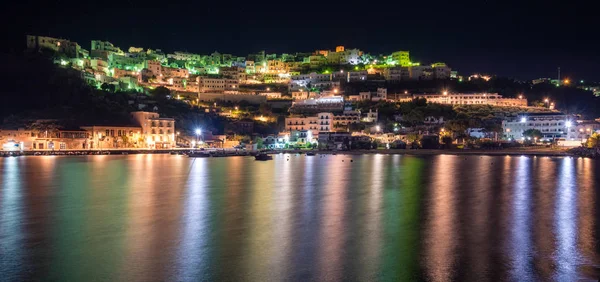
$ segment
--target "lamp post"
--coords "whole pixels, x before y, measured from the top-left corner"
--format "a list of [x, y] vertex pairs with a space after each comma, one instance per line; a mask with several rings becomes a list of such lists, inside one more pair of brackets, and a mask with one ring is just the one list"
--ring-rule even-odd
[[195, 132], [197, 138], [196, 139], [196, 143], [200, 144], [199, 143], [199, 139], [202, 132], [201, 129], [196, 129]]

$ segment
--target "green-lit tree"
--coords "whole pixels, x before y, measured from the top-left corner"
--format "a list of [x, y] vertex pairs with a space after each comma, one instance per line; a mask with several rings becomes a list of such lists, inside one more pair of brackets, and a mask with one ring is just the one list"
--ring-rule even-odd
[[538, 139], [542, 138], [543, 135], [542, 134], [539, 130], [535, 129], [528, 129], [523, 132], [523, 136], [527, 138], [528, 137], [531, 139]]

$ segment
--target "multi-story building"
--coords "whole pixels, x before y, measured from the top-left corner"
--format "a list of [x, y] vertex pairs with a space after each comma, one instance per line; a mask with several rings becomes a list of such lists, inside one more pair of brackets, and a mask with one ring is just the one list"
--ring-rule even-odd
[[78, 43], [69, 41], [70, 40], [48, 37], [31, 35], [27, 35], [27, 48], [30, 50], [41, 51], [39, 50], [46, 49], [51, 50], [55, 52], [64, 54], [69, 57], [74, 58], [79, 58], [84, 57], [83, 55], [84, 51], [87, 52], [80, 47]]
[[189, 78], [189, 70], [184, 68], [175, 68], [162, 66], [160, 62], [156, 60], [150, 60], [146, 62], [146, 68], [151, 72], [154, 77], [162, 79], [173, 78]]
[[234, 66], [230, 67], [224, 67], [220, 68], [220, 74], [227, 78], [234, 79], [238, 80], [238, 82], [243, 82], [245, 81], [247, 77], [246, 70], [242, 67], [237, 66]]
[[267, 67], [265, 71], [267, 73], [274, 74], [285, 73], [286, 71], [286, 65], [283, 61], [277, 60], [268, 60], [267, 63]]
[[411, 66], [409, 51], [395, 51], [397, 52], [393, 52], [390, 57], [391, 57], [394, 63], [400, 66], [405, 67]]
[[361, 119], [361, 113], [360, 111], [350, 110], [345, 110], [340, 114], [334, 115], [333, 119], [334, 125], [335, 126], [345, 126], [352, 123], [359, 123]]
[[409, 80], [410, 76], [409, 67], [394, 67], [390, 68], [387, 68], [383, 69], [383, 75], [386, 80], [391, 81], [400, 81]]
[[527, 99], [513, 98], [504, 98], [500, 95], [496, 93], [472, 93], [468, 94], [464, 93], [449, 93], [445, 92], [441, 94], [414, 94], [412, 98], [424, 98], [428, 100], [426, 102], [443, 104], [462, 105], [484, 105], [507, 106], [527, 107]]
[[231, 90], [235, 91], [239, 88], [239, 84], [237, 79], [223, 78], [218, 78], [199, 76], [197, 79], [199, 90], [201, 92], [221, 92]]
[[304, 100], [314, 98], [316, 98], [318, 93], [317, 92], [299, 91], [293, 91], [295, 92], [291, 92], [292, 98], [294, 100]]
[[252, 74], [256, 73], [255, 64], [255, 62], [253, 61], [246, 61], [245, 63], [246, 71], [248, 74]]
[[364, 101], [373, 101], [386, 100], [387, 98], [387, 88], [377, 88], [377, 91], [371, 92], [373, 91], [365, 92], [359, 92], [359, 100]]
[[155, 149], [170, 148], [175, 146], [175, 121], [171, 118], [160, 118], [159, 113], [139, 111], [137, 112], [132, 112], [131, 117], [141, 128], [144, 140], [149, 148]]
[[339, 96], [327, 96], [329, 97], [324, 97], [313, 99], [302, 100], [298, 100], [292, 103], [292, 107], [288, 110], [292, 113], [311, 114], [322, 112], [342, 112], [344, 108], [344, 102], [343, 97]]
[[429, 80], [434, 78], [434, 72], [432, 67], [430, 66], [410, 66], [409, 69], [409, 76], [411, 80]]
[[190, 53], [186, 52], [176, 51], [172, 54], [167, 54], [167, 58], [171, 58], [175, 60], [190, 61], [202, 61], [203, 56], [199, 54]]
[[569, 129], [567, 133], [567, 140], [579, 140], [585, 142], [589, 138], [590, 138], [592, 134], [600, 130], [600, 124], [598, 121], [590, 120], [576, 120]]
[[539, 130], [542, 134], [542, 140], [551, 140], [559, 138], [567, 138], [567, 134], [575, 124], [575, 117], [558, 112], [553, 113], [523, 113], [513, 117], [506, 118], [502, 123], [504, 137], [515, 140], [522, 140], [526, 137], [522, 134], [529, 129], [534, 129]]
[[285, 122], [285, 127], [286, 131], [301, 131], [306, 130], [311, 131], [313, 136], [318, 136], [318, 132], [327, 132], [332, 131], [334, 124], [334, 117], [333, 113], [326, 112], [322, 112], [312, 116], [294, 116], [286, 117]]
[[433, 77], [436, 79], [446, 79], [450, 78], [452, 70], [444, 63], [436, 63], [431, 66], [433, 70]]
[[87, 132], [88, 142], [87, 140], [88, 148], [93, 149], [110, 149], [121, 148], [144, 147], [144, 141], [143, 141], [140, 127], [130, 126], [100, 126], [97, 125], [93, 126], [84, 126], [80, 128]]

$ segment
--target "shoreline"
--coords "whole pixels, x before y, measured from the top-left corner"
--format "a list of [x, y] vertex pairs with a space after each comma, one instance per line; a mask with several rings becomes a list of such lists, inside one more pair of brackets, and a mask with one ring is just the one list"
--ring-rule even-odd
[[[427, 155], [476, 155], [499, 156], [546, 156], [551, 157], [580, 156], [564, 150], [540, 149], [505, 149], [499, 150], [461, 149], [452, 149], [448, 150], [440, 149], [375, 149], [371, 150], [336, 151], [322, 150], [280, 150], [266, 151], [267, 154], [305, 154], [308, 152], [324, 155], [359, 155], [374, 154], [397, 155], [416, 155], [420, 156]], [[185, 151], [181, 149], [173, 150], [113, 150], [93, 151], [89, 154], [68, 154], [69, 151], [32, 151], [16, 152], [17, 154], [12, 156], [82, 156], [105, 155], [154, 154], [171, 154], [171, 152]], [[219, 157], [248, 156], [255, 154], [258, 151], [240, 151], [226, 150], [227, 154], [218, 156]], [[10, 157], [6, 151], [0, 151], [0, 157]], [[111, 152], [110, 154], [106, 154], [106, 152]]]
[[[379, 154], [392, 155], [478, 155], [501, 156], [519, 156], [523, 155], [530, 156], [544, 156], [555, 157], [576, 156], [565, 151], [547, 150], [512, 150], [508, 149], [500, 150], [447, 150], [437, 149], [439, 150], [431, 149], [378, 149], [376, 150], [367, 150], [345, 151], [320, 151], [322, 150], [283, 151], [283, 153], [300, 153], [313, 152], [317, 154], [326, 154], [331, 155], [333, 154], [348, 155]], [[273, 152], [276, 154], [279, 152]]]

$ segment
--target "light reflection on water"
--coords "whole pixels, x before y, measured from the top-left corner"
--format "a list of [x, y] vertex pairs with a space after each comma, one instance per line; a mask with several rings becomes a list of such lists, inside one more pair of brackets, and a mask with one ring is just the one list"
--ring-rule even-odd
[[0, 272], [7, 281], [38, 280], [67, 281], [200, 281], [403, 281], [418, 280], [441, 281], [519, 281], [599, 279], [600, 271], [598, 188], [600, 169], [597, 161], [578, 158], [459, 156], [445, 155], [425, 157], [392, 155], [326, 156], [277, 155], [270, 162], [256, 162], [250, 157], [196, 159], [167, 155], [132, 155], [126, 156], [52, 157], [0, 158]]

